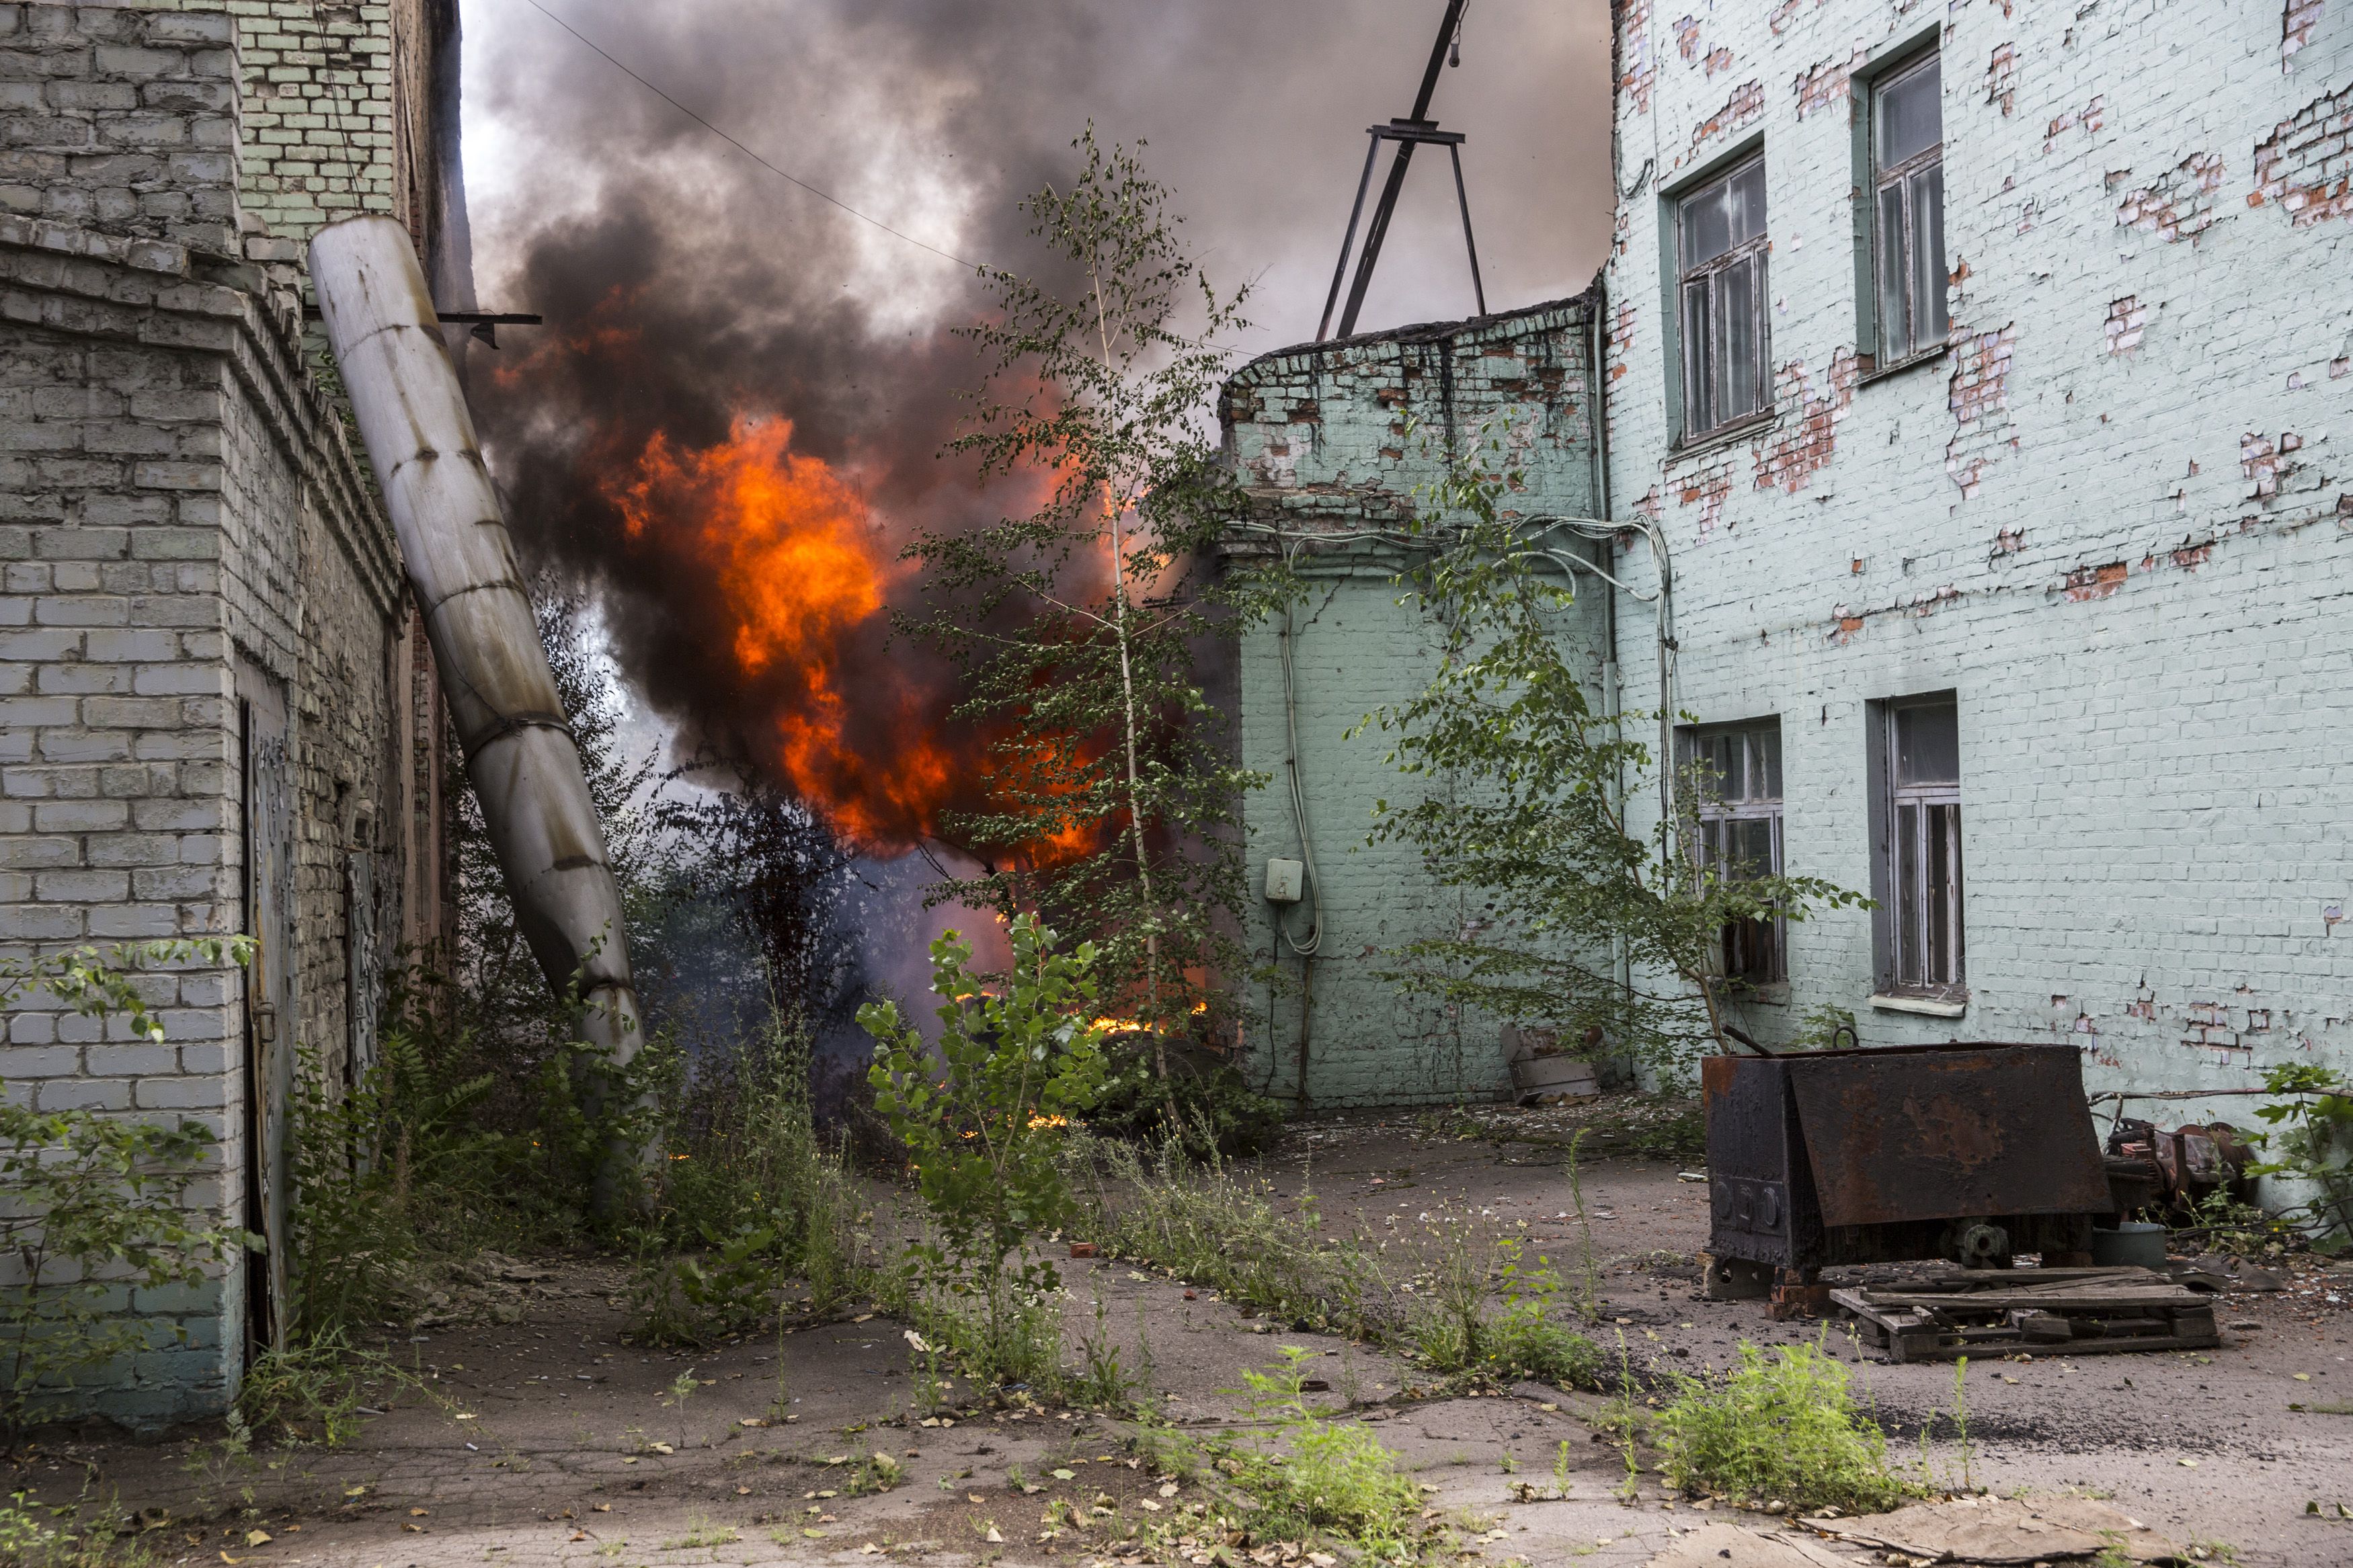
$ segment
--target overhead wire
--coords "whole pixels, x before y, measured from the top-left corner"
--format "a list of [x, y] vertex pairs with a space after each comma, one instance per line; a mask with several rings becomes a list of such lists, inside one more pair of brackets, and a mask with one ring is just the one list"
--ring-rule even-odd
[[923, 240], [852, 206], [830, 194], [780, 167], [622, 61], [568, 21], [535, 0], [523, 1], [626, 75], [770, 172], [858, 219], [920, 248], [977, 272], [985, 269], [980, 266]]

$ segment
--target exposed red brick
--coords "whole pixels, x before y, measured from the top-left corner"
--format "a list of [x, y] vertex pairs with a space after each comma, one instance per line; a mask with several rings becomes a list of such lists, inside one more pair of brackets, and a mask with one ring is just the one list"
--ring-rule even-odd
[[2007, 382], [2015, 343], [2014, 323], [1989, 332], [1970, 332], [1955, 326], [1953, 369], [1948, 381], [1948, 408], [1955, 421], [1955, 431], [1947, 445], [1947, 471], [1966, 500], [1975, 497], [1997, 447], [2016, 444], [2009, 432]]
[[1710, 79], [1721, 72], [1729, 71], [1734, 64], [1734, 57], [1729, 49], [1720, 46], [1709, 50], [1704, 60], [1705, 77]]
[[2053, 150], [2059, 138], [2071, 129], [2080, 129], [2088, 134], [2096, 133], [2104, 128], [2105, 95], [2094, 95], [2083, 109], [2067, 111], [2048, 122], [2042, 151], [2047, 154]]
[[2128, 355], [2136, 350], [2142, 338], [2147, 309], [2133, 295], [2110, 301], [2105, 330], [2108, 353], [2112, 355]]
[[1724, 105], [1695, 126], [1685, 156], [1685, 161], [1697, 154], [1705, 142], [1713, 138], [1738, 131], [1759, 115], [1764, 108], [1765, 95], [1761, 81], [1752, 80], [1736, 87]]
[[1651, 0], [1627, 0], [1619, 15], [1620, 66], [1618, 90], [1641, 113], [1650, 112], [1655, 67], [1650, 54]]
[[1999, 45], [1992, 50], [1986, 76], [1986, 102], [1999, 105], [2003, 117], [2009, 117], [2014, 109], [2016, 53], [2014, 46], [2006, 42]]
[[2214, 198], [2222, 183], [2226, 166], [2221, 154], [2203, 152], [2193, 153], [2148, 185], [2128, 192], [2118, 205], [2116, 223], [2159, 234], [2169, 242], [2193, 239], [2217, 220]]
[[1676, 19], [1672, 25], [1681, 59], [1688, 63], [1698, 59], [1701, 26], [1697, 18], [1688, 16]]
[[1829, 466], [1834, 452], [1837, 426], [1845, 417], [1859, 374], [1859, 361], [1851, 350], [1840, 350], [1831, 360], [1824, 395], [1814, 397], [1803, 362], [1792, 362], [1776, 373], [1776, 401], [1780, 413], [1770, 437], [1755, 447], [1755, 489], [1779, 488], [1791, 494], [1797, 493], [1811, 475]]
[[1858, 48], [1851, 57], [1822, 61], [1794, 81], [1799, 119], [1847, 101], [1850, 96], [1852, 70], [1864, 59], [1863, 52]]
[[2275, 201], [2286, 209], [2294, 227], [2305, 227], [2331, 217], [2353, 217], [2353, 174], [2348, 174], [2348, 133], [2353, 133], [2353, 85], [2314, 100], [2288, 120], [2278, 122], [2271, 137], [2255, 146], [2253, 163], [2257, 189], [2247, 196], [2251, 207]]
[[2108, 597], [2116, 592], [2126, 580], [2129, 569], [2126, 563], [2120, 561], [2103, 564], [2081, 566], [2070, 572], [2065, 579], [2064, 595], [2069, 601], [2080, 603]]
[[2314, 29], [2325, 9], [2325, 0], [2285, 0], [2283, 12], [2280, 53], [2284, 70], [2295, 54], [2311, 43]]
[[2292, 454], [2301, 449], [2303, 439], [2296, 432], [2282, 432], [2276, 442], [2260, 434], [2250, 432], [2242, 435], [2241, 452], [2241, 469], [2250, 487], [2245, 499], [2268, 502], [2278, 498], [2283, 483], [2302, 470], [2303, 465], [2292, 460]]

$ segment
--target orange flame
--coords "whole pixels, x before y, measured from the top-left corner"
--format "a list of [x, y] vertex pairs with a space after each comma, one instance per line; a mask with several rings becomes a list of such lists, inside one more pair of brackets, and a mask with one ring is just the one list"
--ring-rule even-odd
[[[827, 815], [839, 833], [870, 849], [902, 848], [931, 831], [958, 781], [958, 761], [934, 732], [922, 693], [906, 689], [843, 691], [839, 677], [843, 641], [886, 615], [888, 591], [903, 573], [855, 487], [822, 459], [791, 450], [792, 424], [781, 418], [738, 417], [723, 443], [682, 454], [658, 432], [636, 460], [633, 479], [606, 485], [632, 541], [694, 552], [712, 573], [719, 601], [712, 609], [746, 678], [770, 677], [790, 692], [776, 720], [774, 763], [802, 798]], [[891, 733], [886, 755], [861, 754], [850, 733], [858, 720]]]

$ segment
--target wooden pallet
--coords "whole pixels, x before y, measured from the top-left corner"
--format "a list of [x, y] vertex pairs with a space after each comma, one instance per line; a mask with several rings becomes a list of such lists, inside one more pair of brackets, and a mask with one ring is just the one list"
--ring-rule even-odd
[[1905, 1281], [1832, 1290], [1831, 1302], [1862, 1324], [1866, 1337], [1891, 1363], [1943, 1360], [1966, 1355], [2031, 1351], [2075, 1355], [2214, 1347], [2220, 1342], [2210, 1299], [2143, 1268], [2008, 1270], [1954, 1270]]

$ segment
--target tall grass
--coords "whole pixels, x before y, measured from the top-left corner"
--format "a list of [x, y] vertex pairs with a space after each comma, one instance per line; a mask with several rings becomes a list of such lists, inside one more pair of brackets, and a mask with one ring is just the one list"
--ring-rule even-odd
[[1082, 1229], [1115, 1256], [1156, 1265], [1308, 1331], [1332, 1331], [1370, 1339], [1389, 1339], [1406, 1328], [1405, 1317], [1376, 1248], [1360, 1237], [1328, 1233], [1311, 1197], [1286, 1207], [1269, 1182], [1242, 1174], [1214, 1152], [1214, 1141], [1172, 1134], [1143, 1145], [1078, 1135], [1067, 1141], [1065, 1155], [1082, 1206]]

